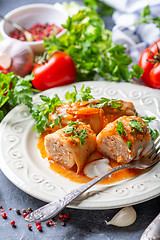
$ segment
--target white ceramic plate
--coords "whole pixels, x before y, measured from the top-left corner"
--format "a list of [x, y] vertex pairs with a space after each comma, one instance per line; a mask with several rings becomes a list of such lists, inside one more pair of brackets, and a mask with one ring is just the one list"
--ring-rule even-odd
[[[73, 189], [79, 186], [80, 184], [72, 182], [60, 176], [49, 169], [47, 160], [42, 159], [36, 145], [37, 145], [38, 135], [35, 131], [31, 131], [34, 125], [34, 121], [29, 112], [28, 107], [20, 105], [13, 109], [3, 120], [0, 127], [0, 165], [3, 172], [15, 185], [27, 193], [37, 198], [48, 202], [57, 200]], [[128, 205], [131, 205], [143, 202], [153, 198], [160, 194], [160, 162], [153, 169], [146, 173], [135, 178], [118, 185], [111, 186], [101, 185], [97, 185], [93, 187], [72, 203], [69, 207], [85, 209], [108, 209], [117, 208]], [[116, 83], [100, 81], [96, 82], [85, 82], [85, 86], [91, 86], [93, 90], [93, 95], [96, 99], [102, 97], [123, 99], [124, 100], [133, 102], [138, 112], [141, 116], [148, 115], [157, 117], [156, 127], [160, 130], [159, 118], [160, 116], [160, 95], [158, 91], [138, 85], [123, 83]], [[66, 91], [73, 91], [72, 85], [62, 87], [56, 88], [43, 92], [43, 94], [52, 97], [56, 93], [63, 98]], [[34, 102], [36, 103], [40, 102], [39, 95], [34, 96]], [[82, 83], [76, 83], [78, 90], [82, 85]]]

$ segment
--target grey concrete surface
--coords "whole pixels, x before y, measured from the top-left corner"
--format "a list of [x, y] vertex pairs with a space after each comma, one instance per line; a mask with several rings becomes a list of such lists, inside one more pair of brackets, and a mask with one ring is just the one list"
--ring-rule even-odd
[[[139, 240], [142, 233], [149, 224], [156, 216], [160, 211], [160, 196], [154, 199], [144, 203], [136, 205], [134, 207], [137, 213], [137, 219], [135, 223], [131, 226], [122, 228], [113, 226], [106, 226], [104, 220], [108, 220], [112, 218], [119, 209], [109, 210], [96, 210], [92, 211], [86, 210], [69, 209], [69, 208], [64, 209], [63, 213], [69, 213], [73, 221], [69, 221], [65, 227], [61, 226], [60, 222], [56, 216], [55, 221], [57, 221], [57, 226], [52, 227], [48, 227], [42, 222], [43, 231], [39, 232], [36, 228], [34, 223], [32, 232], [28, 230], [27, 225], [22, 216], [16, 215], [16, 209], [19, 209], [31, 207], [33, 210], [41, 206], [45, 203], [34, 198], [21, 191], [8, 180], [0, 170], [0, 205], [2, 205], [9, 217], [5, 220], [0, 217], [0, 240], [72, 240]], [[41, 1], [37, 0], [0, 0], [0, 13], [4, 15], [11, 10], [19, 6], [32, 3], [53, 3], [56, 1], [46, 0]], [[111, 29], [113, 25], [111, 18], [105, 18], [106, 26]], [[10, 222], [11, 220], [15, 220], [16, 224], [16, 228], [11, 227]], [[78, 3], [82, 4], [82, 1], [79, 0]], [[62, 0], [58, 1], [62, 3]], [[13, 210], [9, 210], [10, 207]]]

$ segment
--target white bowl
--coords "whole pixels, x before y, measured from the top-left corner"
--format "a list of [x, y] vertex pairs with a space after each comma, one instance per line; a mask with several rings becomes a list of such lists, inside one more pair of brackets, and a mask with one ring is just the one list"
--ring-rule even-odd
[[[43, 24], [47, 23], [51, 24], [53, 23], [57, 25], [59, 27], [64, 23], [66, 22], [67, 18], [68, 17], [66, 12], [62, 9], [50, 4], [28, 4], [30, 5], [25, 5], [21, 7], [15, 9], [5, 15], [5, 17], [14, 22], [25, 28], [31, 28], [34, 24], [38, 23]], [[10, 38], [9, 35], [15, 28], [11, 25], [4, 21], [1, 21], [0, 26], [0, 32], [1, 34], [3, 39]], [[34, 52], [35, 53], [43, 52], [44, 50], [43, 45], [44, 41], [39, 41], [29, 42], [25, 41], [24, 43], [30, 45], [30, 46]], [[66, 30], [64, 30], [55, 36], [59, 37], [66, 32], [65, 31]]]

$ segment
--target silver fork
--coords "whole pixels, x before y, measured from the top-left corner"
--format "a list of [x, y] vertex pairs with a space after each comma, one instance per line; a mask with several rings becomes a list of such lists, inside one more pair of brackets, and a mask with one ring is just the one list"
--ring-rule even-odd
[[146, 154], [142, 159], [133, 161], [127, 164], [118, 166], [109, 170], [104, 174], [95, 178], [87, 183], [72, 191], [66, 195], [61, 199], [57, 200], [59, 201], [49, 203], [27, 215], [24, 219], [28, 222], [41, 222], [55, 216], [62, 210], [72, 201], [84, 192], [103, 179], [113, 173], [123, 169], [129, 169], [127, 168], [136, 169], [145, 169], [149, 168], [153, 166], [159, 161], [160, 157], [160, 136], [155, 142], [152, 147]]

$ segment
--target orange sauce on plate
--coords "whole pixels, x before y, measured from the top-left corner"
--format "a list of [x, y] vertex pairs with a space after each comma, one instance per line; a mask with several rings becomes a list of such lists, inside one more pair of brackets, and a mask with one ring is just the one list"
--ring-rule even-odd
[[[48, 159], [50, 165], [50, 169], [62, 176], [69, 179], [71, 181], [79, 183], [85, 183], [91, 180], [92, 179], [88, 177], [82, 172], [81, 172], [77, 174], [76, 171], [77, 170], [75, 166], [73, 168], [69, 169], [64, 168], [64, 167], [55, 161], [51, 159]], [[124, 180], [135, 177], [144, 172], [144, 170], [132, 169], [123, 169], [109, 176], [102, 180], [101, 180], [100, 184], [112, 184], [116, 182]], [[47, 155], [44, 144], [44, 137], [48, 134], [53, 132], [49, 129], [42, 133], [39, 138], [37, 146], [40, 151], [42, 158], [46, 158], [47, 156]], [[112, 160], [110, 160], [110, 165], [112, 168], [120, 164]]]

